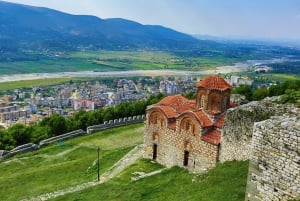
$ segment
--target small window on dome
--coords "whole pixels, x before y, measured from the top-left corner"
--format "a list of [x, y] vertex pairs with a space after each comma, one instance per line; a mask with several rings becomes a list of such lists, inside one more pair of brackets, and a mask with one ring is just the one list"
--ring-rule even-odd
[[204, 101], [205, 103], [204, 96], [203, 94], [200, 99], [200, 108], [203, 108], [204, 106]]

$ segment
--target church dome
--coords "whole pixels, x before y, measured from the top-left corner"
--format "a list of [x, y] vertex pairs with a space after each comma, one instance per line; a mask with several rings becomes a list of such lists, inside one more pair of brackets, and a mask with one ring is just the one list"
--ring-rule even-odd
[[198, 88], [200, 87], [211, 90], [214, 89], [220, 90], [223, 91], [228, 89], [232, 89], [232, 86], [225, 81], [224, 79], [217, 75], [212, 75], [204, 79], [197, 83], [196, 82], [196, 87]]

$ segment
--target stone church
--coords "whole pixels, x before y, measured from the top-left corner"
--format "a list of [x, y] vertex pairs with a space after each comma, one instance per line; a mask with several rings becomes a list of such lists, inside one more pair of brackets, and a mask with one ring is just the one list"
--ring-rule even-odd
[[224, 79], [217, 75], [211, 75], [196, 84], [197, 90], [196, 100], [190, 100], [180, 95], [175, 95], [166, 97], [156, 104], [149, 106], [146, 111], [146, 115], [144, 139], [144, 157], [155, 160], [160, 163], [168, 167], [175, 165], [186, 168], [190, 171], [199, 172], [214, 167], [219, 158], [220, 153], [221, 134], [226, 112], [230, 105], [230, 92], [232, 88]]

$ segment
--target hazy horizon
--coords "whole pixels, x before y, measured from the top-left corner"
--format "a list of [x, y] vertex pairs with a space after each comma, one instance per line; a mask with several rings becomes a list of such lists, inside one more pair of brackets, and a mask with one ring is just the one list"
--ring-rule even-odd
[[73, 0], [53, 0], [49, 1], [41, 0], [6, 0], [6, 2], [18, 3], [22, 4], [49, 8], [72, 14], [77, 14], [94, 15], [100, 18], [122, 18], [135, 21], [144, 24], [161, 25], [182, 32], [190, 34], [207, 35], [222, 37], [258, 39], [283, 40], [300, 40], [300, 1], [296, 1], [288, 0], [284, 1], [278, 0], [267, 0], [263, 1], [257, 0], [250, 1], [230, 0], [226, 1], [210, 0], [192, 0], [188, 1], [180, 0], [156, 0], [150, 1], [138, 0], [134, 1], [130, 0], [116, 0], [112, 1], [96, 0], [75, 1]]

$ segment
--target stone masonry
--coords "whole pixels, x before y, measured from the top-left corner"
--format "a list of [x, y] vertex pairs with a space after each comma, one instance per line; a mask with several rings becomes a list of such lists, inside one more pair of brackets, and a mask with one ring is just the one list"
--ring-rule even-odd
[[283, 116], [276, 116], [264, 121], [255, 123], [254, 128], [252, 144], [251, 143], [252, 153], [250, 161], [246, 196], [245, 201], [285, 201], [294, 199], [299, 201], [300, 197], [300, 116], [299, 110], [296, 110], [294, 114], [287, 114]]
[[202, 172], [210, 168], [214, 167], [217, 160], [218, 146], [212, 144], [201, 140], [199, 135], [195, 136], [187, 132], [178, 132], [179, 129], [161, 128], [154, 125], [150, 125], [145, 127], [145, 132], [150, 133], [154, 133], [154, 135], [144, 135], [145, 149], [144, 157], [148, 158], [153, 159], [153, 143], [157, 144], [157, 156], [155, 157], [158, 162], [168, 167], [174, 166], [185, 167], [183, 163], [184, 159], [184, 150], [189, 151], [189, 155], [187, 164], [186, 168], [190, 171], [197, 172]]
[[231, 106], [230, 101], [230, 92], [232, 88], [225, 80], [217, 75], [213, 75], [204, 79], [196, 84], [197, 90], [197, 95], [195, 100], [189, 100], [180, 95], [170, 96], [166, 97], [156, 104], [147, 107], [146, 114], [144, 141], [144, 157], [152, 159], [168, 167], [175, 166], [184, 167], [190, 171], [195, 172], [202, 172], [215, 166], [219, 159], [220, 141], [222, 128], [227, 109]]
[[247, 160], [250, 158], [251, 150], [251, 145], [253, 130], [253, 126], [255, 122], [257, 122], [268, 119], [272, 116], [276, 115], [280, 116], [286, 114], [292, 113], [297, 109], [292, 105], [287, 105], [279, 104], [275, 103], [273, 99], [266, 99], [262, 101], [254, 101], [244, 105], [239, 106], [234, 108], [230, 108], [227, 112], [224, 123], [221, 136], [220, 153], [219, 158], [220, 162], [230, 161], [235, 160]]

